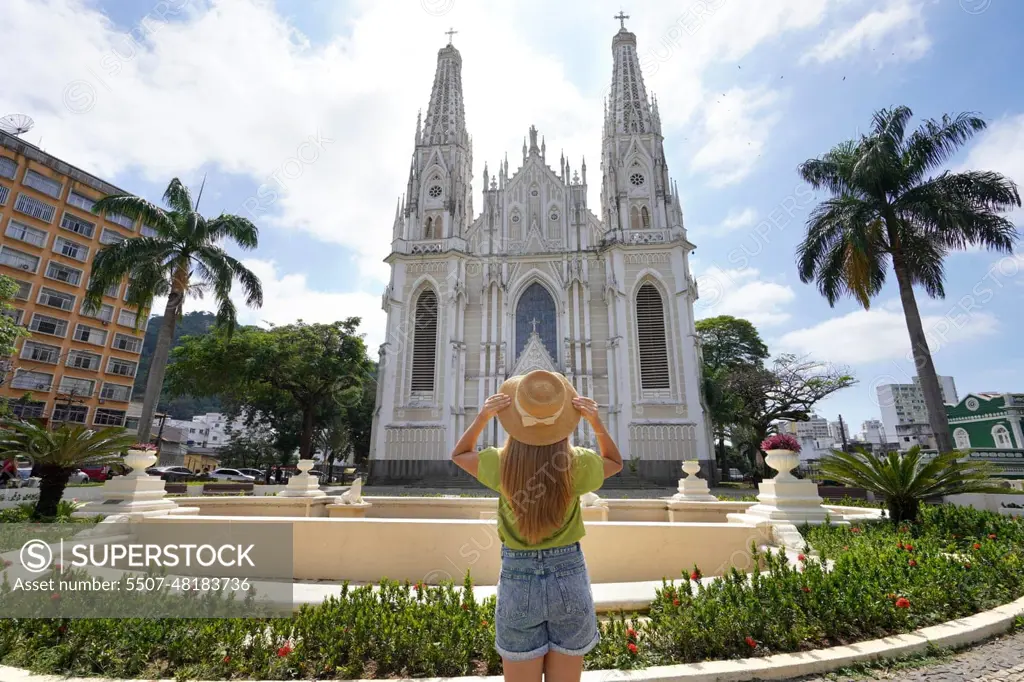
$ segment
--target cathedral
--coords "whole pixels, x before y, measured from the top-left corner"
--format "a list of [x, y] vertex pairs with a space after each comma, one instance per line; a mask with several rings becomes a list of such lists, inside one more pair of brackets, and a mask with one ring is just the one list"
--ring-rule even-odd
[[[540, 368], [562, 372], [581, 394], [597, 400], [602, 418], [622, 451], [625, 475], [663, 484], [677, 482], [682, 460], [700, 460], [706, 475], [711, 464], [710, 437], [700, 391], [700, 350], [692, 313], [698, 291], [687, 260], [690, 251], [677, 189], [668, 173], [657, 101], [649, 99], [641, 73], [636, 36], [623, 26], [612, 38], [613, 80], [605, 110], [600, 168], [601, 204], [596, 213], [588, 204], [588, 170], [585, 160], [575, 169], [564, 156], [551, 168], [543, 136], [531, 125], [518, 168], [510, 167], [507, 155], [493, 174], [483, 168], [481, 212], [473, 210], [472, 143], [464, 111], [460, 53], [451, 42], [440, 50], [426, 118], [418, 119], [408, 184], [396, 210], [389, 263], [392, 276], [382, 298], [387, 317], [386, 338], [380, 349], [369, 480], [370, 484], [441, 484], [461, 478], [448, 455], [484, 400], [509, 377]], [[481, 438], [480, 447], [503, 444], [506, 436], [495, 419]], [[593, 432], [582, 420], [571, 442], [594, 446]]]

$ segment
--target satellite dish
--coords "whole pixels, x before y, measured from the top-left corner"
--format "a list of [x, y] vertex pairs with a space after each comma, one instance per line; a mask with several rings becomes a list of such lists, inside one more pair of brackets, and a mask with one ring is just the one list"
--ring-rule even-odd
[[18, 136], [32, 129], [34, 122], [32, 118], [23, 114], [11, 114], [0, 118], [0, 130], [14, 136]]

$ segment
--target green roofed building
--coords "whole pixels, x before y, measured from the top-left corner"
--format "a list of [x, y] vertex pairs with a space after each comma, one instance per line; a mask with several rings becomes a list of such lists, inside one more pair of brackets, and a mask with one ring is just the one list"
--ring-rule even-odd
[[1003, 450], [1024, 449], [1024, 432], [1022, 432], [1022, 419], [1024, 419], [1024, 394], [994, 393], [972, 393], [955, 405], [947, 404], [946, 408], [950, 431], [957, 449], [999, 449]]

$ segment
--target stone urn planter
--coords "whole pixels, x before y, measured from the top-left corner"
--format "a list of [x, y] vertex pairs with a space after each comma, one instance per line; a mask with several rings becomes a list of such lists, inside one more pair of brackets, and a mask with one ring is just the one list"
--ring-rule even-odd
[[132, 469], [129, 478], [136, 479], [150, 476], [146, 472], [147, 469], [155, 464], [158, 458], [157, 454], [155, 450], [129, 449], [123, 459], [125, 464]]
[[796, 480], [791, 471], [799, 465], [799, 453], [793, 450], [779, 449], [774, 449], [766, 451], [765, 463], [772, 469], [776, 470], [778, 473], [774, 478], [781, 481], [790, 480]]

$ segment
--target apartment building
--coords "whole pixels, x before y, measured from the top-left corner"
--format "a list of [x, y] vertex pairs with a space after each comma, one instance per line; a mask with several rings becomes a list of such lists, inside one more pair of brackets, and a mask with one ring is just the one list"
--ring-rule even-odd
[[[915, 445], [926, 447], [935, 447], [923, 394], [918, 377], [914, 377], [913, 384], [885, 384], [877, 386], [876, 391], [884, 429], [888, 440], [898, 442], [901, 450], [905, 450]], [[938, 378], [943, 401], [946, 405], [955, 405], [959, 402], [953, 377], [940, 375]]]
[[106, 245], [152, 231], [124, 216], [109, 213], [98, 217], [91, 210], [96, 199], [122, 190], [53, 156], [15, 136], [0, 131], [0, 272], [14, 279], [20, 286], [10, 315], [32, 334], [19, 342], [0, 390], [0, 395], [10, 399], [13, 412], [18, 416], [97, 426], [133, 426], [125, 420], [143, 343], [144, 317], [139, 332], [135, 330], [137, 310], [125, 304], [127, 282], [108, 289], [98, 310], [87, 307], [84, 301], [92, 259]]

